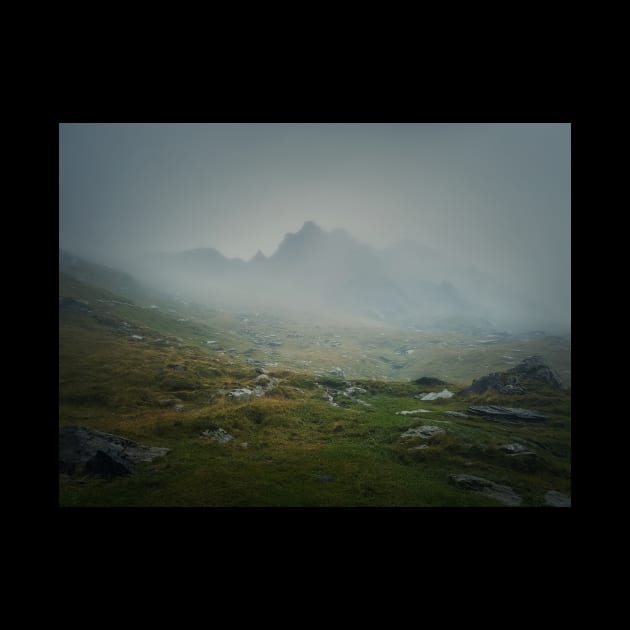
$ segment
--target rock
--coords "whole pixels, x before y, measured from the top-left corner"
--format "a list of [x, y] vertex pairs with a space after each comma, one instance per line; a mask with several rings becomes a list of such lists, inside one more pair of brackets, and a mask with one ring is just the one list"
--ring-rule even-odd
[[341, 378], [345, 378], [345, 374], [343, 370], [339, 367], [336, 367], [328, 371], [328, 373], [338, 377]]
[[460, 488], [477, 492], [486, 496], [490, 497], [510, 506], [517, 506], [521, 504], [522, 498], [514, 492], [512, 488], [508, 486], [497, 484], [493, 481], [467, 474], [452, 474], [448, 477], [450, 482]]
[[166, 455], [171, 449], [145, 446], [118, 436], [78, 426], [66, 426], [59, 430], [59, 471], [71, 473], [79, 469], [83, 469], [90, 474], [105, 476], [111, 476], [132, 473], [136, 463], [151, 461], [156, 458]]
[[545, 495], [545, 505], [551, 507], [571, 507], [571, 499], [572, 498], [553, 490], [549, 490]]
[[258, 385], [252, 390], [252, 394], [256, 397], [261, 397], [265, 395], [265, 390], [259, 385]]
[[537, 412], [522, 408], [518, 408], [502, 407], [494, 405], [487, 406], [472, 406], [468, 407], [468, 411], [475, 415], [481, 416], [487, 419], [499, 419], [508, 421], [513, 420], [525, 420], [535, 422], [542, 422], [548, 417]]
[[421, 377], [412, 382], [416, 384], [424, 386], [432, 387], [436, 387], [441, 386], [447, 384], [445, 382], [437, 378], [433, 377]]
[[214, 430], [207, 430], [203, 431], [201, 435], [209, 438], [220, 443], [226, 443], [234, 439], [234, 437], [221, 428]]
[[130, 340], [142, 340], [144, 339], [143, 336], [137, 335], [134, 334], [129, 337]]
[[451, 398], [455, 394], [447, 389], [443, 389], [442, 391], [437, 393], [433, 392], [428, 393], [423, 395], [417, 395], [413, 398], [418, 398], [423, 401], [430, 401], [438, 399], [446, 399]]
[[462, 412], [454, 411], [445, 411], [444, 414], [445, 415], [453, 417], [469, 418], [468, 414]]
[[177, 411], [181, 411], [184, 409], [184, 405], [180, 404], [175, 404], [173, 407], [174, 410]]
[[416, 451], [425, 450], [429, 448], [429, 446], [425, 444], [410, 448], [407, 450], [412, 451]]
[[418, 415], [424, 413], [431, 413], [431, 411], [429, 410], [421, 409], [418, 409], [414, 410], [405, 410], [397, 412], [396, 411], [396, 415], [404, 415], [402, 416], [411, 415]]
[[265, 373], [261, 373], [256, 379], [257, 382], [262, 383], [268, 383], [271, 381], [270, 377], [266, 374]]
[[526, 447], [520, 444], [516, 443], [512, 443], [499, 446], [498, 449], [508, 454], [513, 456], [518, 455], [536, 455], [536, 453], [530, 450]]
[[92, 457], [85, 462], [85, 470], [87, 473], [95, 476], [108, 477], [123, 475], [130, 475], [134, 469], [130, 463], [123, 460], [118, 455], [109, 454], [99, 449]]
[[267, 373], [267, 371], [262, 367], [257, 367], [256, 366], [255, 371], [261, 375], [266, 375]]
[[249, 448], [248, 447], [248, 443], [246, 442], [242, 442], [241, 444], [240, 442], [240, 446], [245, 449]]
[[238, 401], [243, 400], [247, 400], [253, 395], [253, 391], [247, 388], [238, 388], [228, 393], [228, 397], [229, 399]]
[[430, 425], [425, 425], [418, 427], [410, 428], [401, 434], [401, 438], [405, 438], [420, 437], [424, 439], [431, 439], [435, 435], [445, 433], [445, 430], [439, 427]]
[[363, 388], [355, 386], [351, 386], [346, 389], [345, 392], [348, 395], [352, 395], [357, 393], [362, 394], [368, 393], [367, 392], [367, 390]]
[[495, 391], [505, 394], [521, 394], [526, 392], [528, 387], [536, 387], [542, 385], [547, 385], [557, 389], [562, 387], [561, 379], [549, 366], [539, 354], [525, 358], [516, 366], [504, 372], [492, 373], [475, 380], [466, 391], [470, 393], [480, 394], [490, 391]]

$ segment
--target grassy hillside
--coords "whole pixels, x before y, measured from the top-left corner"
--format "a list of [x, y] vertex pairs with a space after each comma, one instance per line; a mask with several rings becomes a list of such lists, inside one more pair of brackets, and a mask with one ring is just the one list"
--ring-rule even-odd
[[[463, 335], [351, 325], [340, 326], [276, 318], [262, 313], [233, 314], [147, 295], [133, 302], [133, 292], [121, 297], [60, 273], [60, 348], [59, 425], [79, 425], [116, 434], [146, 444], [171, 448], [167, 456], [139, 466], [133, 476], [108, 480], [60, 474], [60, 505], [74, 506], [502, 506], [495, 500], [449, 485], [450, 473], [474, 474], [514, 488], [526, 506], [542, 505], [544, 492], [553, 489], [570, 495], [570, 391], [550, 391], [487, 399], [490, 403], [528, 407], [550, 415], [546, 423], [517, 425], [443, 415], [445, 410], [461, 410], [482, 400], [457, 396], [447, 400], [421, 401], [413, 397], [427, 389], [406, 380], [428, 375], [443, 378], [454, 392], [484, 373], [504, 369], [528, 354], [540, 353], [570, 383], [570, 342], [553, 338], [479, 340]], [[261, 365], [277, 381], [271, 393], [242, 403], [227, 399], [226, 392], [239, 387], [255, 387]], [[424, 450], [422, 438], [401, 438], [405, 429], [423, 424], [438, 426], [447, 432], [433, 437]], [[537, 457], [511, 457], [496, 447], [516, 440], [536, 451]], [[222, 445], [201, 433], [221, 427], [235, 438]], [[367, 390], [362, 394], [335, 393], [336, 407], [327, 402], [327, 392], [342, 392], [352, 384]], [[400, 410], [428, 409], [420, 416], [396, 415]], [[337, 366], [343, 370], [343, 377], [328, 372]]]

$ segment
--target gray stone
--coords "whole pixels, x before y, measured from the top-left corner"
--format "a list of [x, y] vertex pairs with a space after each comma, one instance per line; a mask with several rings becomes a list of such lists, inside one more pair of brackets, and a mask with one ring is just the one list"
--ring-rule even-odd
[[268, 383], [272, 380], [271, 379], [266, 373], [261, 373], [256, 378], [256, 382], [261, 383]]
[[345, 374], [342, 368], [338, 367], [336, 367], [328, 371], [328, 373], [338, 377], [341, 378], [345, 378]]
[[431, 439], [435, 435], [445, 433], [445, 430], [439, 427], [430, 425], [425, 425], [418, 427], [410, 428], [401, 434], [401, 438], [406, 438], [419, 437], [425, 439]]
[[209, 438], [220, 443], [226, 443], [234, 439], [234, 437], [221, 428], [214, 430], [207, 430], [203, 431], [201, 435]]
[[450, 474], [449, 481], [456, 486], [463, 489], [474, 491], [494, 499], [510, 506], [518, 506], [522, 503], [522, 498], [514, 492], [512, 488], [508, 486], [497, 484], [493, 481], [467, 474]]
[[228, 398], [232, 400], [239, 401], [247, 400], [253, 395], [253, 391], [247, 388], [240, 388], [233, 390], [228, 394]]
[[464, 412], [452, 411], [445, 411], [444, 414], [445, 415], [453, 417], [469, 418], [468, 414], [462, 413]]
[[[261, 375], [263, 375], [267, 374], [266, 370], [262, 367], [256, 367], [255, 371]], [[249, 360], [248, 361], [249, 363]]]
[[490, 419], [515, 420], [523, 420], [535, 422], [542, 422], [548, 417], [538, 412], [522, 408], [501, 407], [494, 405], [488, 405], [486, 406], [471, 406], [467, 408], [470, 413]]
[[418, 395], [414, 398], [418, 398], [423, 401], [430, 401], [438, 399], [447, 399], [452, 397], [455, 394], [447, 389], [444, 389], [440, 392], [432, 392], [422, 395]]
[[545, 495], [545, 505], [551, 507], [571, 507], [571, 499], [572, 498], [553, 490], [549, 490]]
[[359, 394], [363, 394], [367, 393], [367, 390], [363, 388], [355, 386], [350, 386], [352, 387], [348, 387], [345, 391], [346, 394], [351, 395], [359, 393]]
[[171, 449], [145, 446], [122, 437], [78, 426], [67, 426], [59, 429], [59, 471], [71, 473], [82, 469], [91, 474], [105, 476], [109, 476], [132, 473], [136, 464], [149, 461], [167, 454]]
[[526, 447], [520, 444], [516, 443], [512, 443], [499, 446], [498, 449], [512, 456], [520, 456], [531, 455], [535, 456], [537, 454], [535, 452], [530, 450]]
[[431, 411], [429, 410], [421, 409], [418, 409], [414, 410], [404, 410], [397, 412], [396, 411], [396, 415], [402, 415], [404, 416], [409, 415], [413, 416], [414, 415], [418, 415], [424, 413], [431, 413]]

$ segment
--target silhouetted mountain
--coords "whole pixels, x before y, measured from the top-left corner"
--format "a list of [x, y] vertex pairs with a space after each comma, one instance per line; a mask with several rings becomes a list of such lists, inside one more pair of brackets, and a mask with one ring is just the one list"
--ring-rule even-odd
[[154, 255], [146, 259], [145, 267], [137, 270], [141, 277], [163, 290], [171, 290], [220, 305], [245, 307], [282, 306], [311, 311], [318, 309], [377, 319], [399, 325], [436, 327], [479, 332], [505, 326], [517, 316], [525, 320], [536, 311], [536, 305], [528, 304], [510, 287], [503, 287], [489, 276], [464, 264], [434, 248], [407, 240], [383, 249], [378, 249], [355, 239], [345, 230], [325, 231], [312, 221], [307, 221], [298, 232], [287, 234], [271, 257], [265, 257], [260, 251], [248, 262], [227, 258], [214, 248], [198, 249], [178, 253]]

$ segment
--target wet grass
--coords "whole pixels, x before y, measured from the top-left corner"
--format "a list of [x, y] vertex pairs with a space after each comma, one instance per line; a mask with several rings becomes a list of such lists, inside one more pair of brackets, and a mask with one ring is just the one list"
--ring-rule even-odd
[[[253, 323], [237, 316], [193, 307], [173, 313], [110, 301], [119, 299], [104, 291], [63, 278], [59, 293], [89, 301], [89, 312], [60, 312], [59, 347], [60, 351], [59, 424], [77, 424], [127, 437], [145, 444], [171, 448], [167, 456], [142, 465], [129, 477], [108, 480], [60, 475], [60, 505], [77, 506], [501, 506], [494, 500], [450, 486], [448, 478], [451, 473], [469, 473], [512, 486], [528, 506], [541, 506], [545, 491], [553, 489], [570, 494], [570, 393], [547, 390], [510, 397], [458, 395], [448, 400], [420, 401], [413, 396], [428, 390], [409, 381], [386, 381], [371, 374], [372, 364], [361, 356], [367, 351], [378, 354], [390, 349], [410, 335], [407, 331], [365, 336], [340, 327], [341, 346], [329, 346], [335, 331], [312, 330], [309, 334], [296, 323], [272, 320], [266, 334], [286, 335], [279, 350], [251, 342]], [[548, 421], [538, 424], [511, 424], [443, 415], [446, 410], [465, 411], [469, 404], [497, 404], [527, 407], [550, 415]], [[228, 401], [224, 393], [237, 387], [254, 387], [258, 373], [246, 358], [278, 366], [266, 369], [278, 382], [269, 395], [245, 402]], [[326, 373], [313, 375], [313, 365], [319, 362], [328, 369], [340, 364], [352, 382], [368, 391], [356, 396], [371, 405], [367, 407], [348, 397], [336, 396], [340, 406], [334, 408], [322, 397], [325, 390], [344, 390], [348, 382]], [[437, 425], [447, 432], [428, 441], [418, 438], [402, 439], [402, 431], [423, 424]], [[449, 336], [441, 334], [424, 365], [452, 360], [448, 350]], [[537, 457], [510, 457], [496, 447], [516, 440], [536, 451]], [[223, 445], [201, 435], [205, 429], [227, 430], [235, 439]], [[427, 374], [444, 378], [444, 371], [408, 368], [414, 378]], [[396, 415], [398, 410], [425, 408], [431, 412], [416, 417]], [[481, 367], [477, 363], [465, 379], [468, 385]], [[217, 339], [221, 352], [207, 346], [206, 341]], [[459, 382], [445, 378], [455, 392]], [[139, 334], [143, 340], [130, 340], [130, 334]], [[265, 328], [261, 317], [255, 325]], [[429, 449], [414, 449], [426, 443]]]

